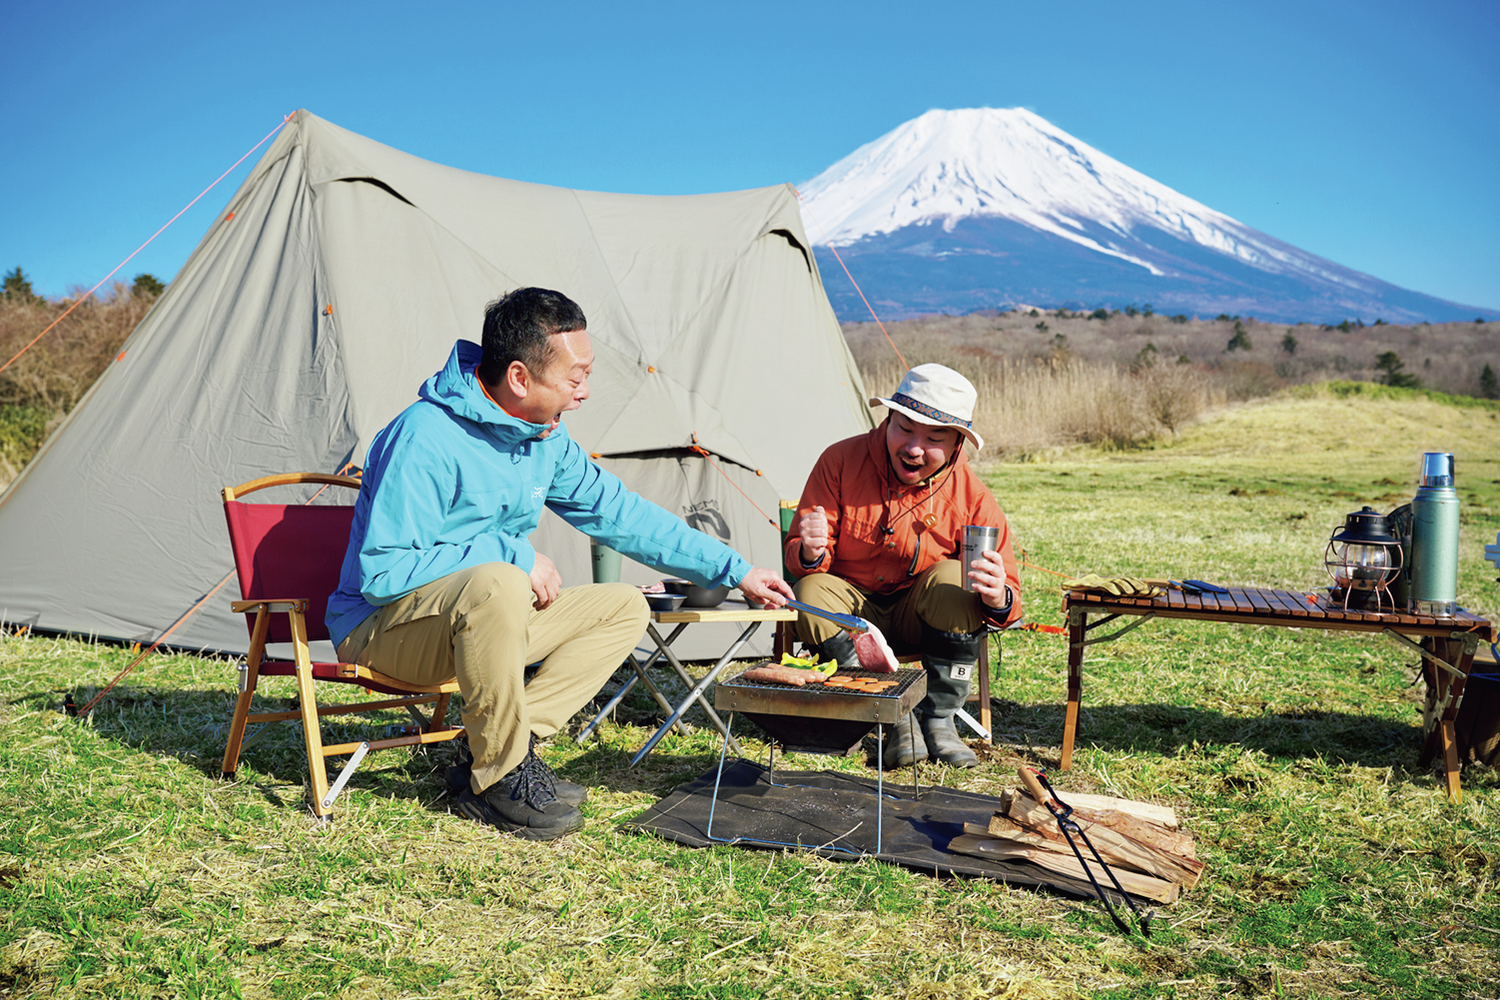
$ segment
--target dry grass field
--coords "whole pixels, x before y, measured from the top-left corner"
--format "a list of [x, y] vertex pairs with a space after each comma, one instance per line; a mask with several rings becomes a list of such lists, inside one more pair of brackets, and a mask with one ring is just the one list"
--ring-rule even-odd
[[1381, 383], [1388, 375], [1375, 364], [1387, 352], [1397, 355], [1399, 374], [1415, 376], [1423, 388], [1457, 396], [1485, 396], [1484, 366], [1500, 371], [1500, 327], [1485, 323], [1356, 327], [1287, 326], [1234, 318], [1203, 320], [1141, 314], [1089, 318], [1087, 314], [1034, 311], [927, 317], [885, 324], [844, 324], [845, 335], [871, 392], [892, 390], [908, 365], [937, 361], [964, 372], [980, 391], [977, 428], [996, 453], [1011, 459], [1039, 457], [1079, 443], [1128, 448], [1173, 435], [1208, 410], [1232, 402], [1261, 398], [1290, 386], [1330, 380]]
[[[1097, 904], [978, 878], [942, 878], [869, 860], [847, 863], [788, 850], [686, 849], [630, 829], [633, 816], [717, 762], [717, 735], [694, 713], [690, 735], [670, 734], [638, 768], [628, 764], [659, 718], [649, 697], [631, 698], [589, 743], [561, 733], [543, 751], [564, 776], [592, 787], [585, 830], [553, 844], [523, 843], [448, 813], [442, 773], [453, 747], [372, 754], [325, 826], [308, 815], [301, 738], [292, 725], [268, 728], [227, 783], [217, 773], [236, 683], [234, 663], [183, 656], [151, 656], [84, 721], [59, 710], [65, 693], [85, 702], [131, 658], [131, 650], [42, 637], [0, 635], [0, 995], [20, 998], [611, 997], [652, 1000], [971, 998], [1155, 1000], [1232, 997], [1492, 998], [1500, 989], [1500, 771], [1466, 767], [1462, 802], [1447, 801], [1431, 766], [1420, 766], [1422, 688], [1410, 653], [1380, 636], [1157, 621], [1090, 651], [1075, 767], [1057, 773], [1066, 667], [1061, 638], [1036, 631], [1006, 634], [992, 663], [996, 742], [975, 771], [929, 768], [926, 780], [992, 795], [1014, 782], [1017, 763], [1050, 769], [1060, 791], [1097, 792], [1173, 805], [1207, 864], [1204, 880], [1157, 916], [1152, 939], [1120, 935]], [[1484, 614], [1500, 613], [1500, 589], [1480, 552], [1500, 528], [1500, 407], [1450, 405], [1413, 390], [1349, 391], [1310, 387], [1213, 411], [1172, 437], [1128, 449], [1076, 446], [1036, 461], [988, 464], [984, 471], [1032, 565], [1056, 571], [1182, 577], [1303, 589], [1321, 585], [1323, 544], [1344, 513], [1368, 503], [1385, 510], [1410, 496], [1417, 451], [1444, 447], [1457, 452], [1463, 509], [1459, 601]], [[1022, 577], [1028, 619], [1060, 624], [1056, 578], [1031, 568]], [[867, 772], [861, 759], [793, 756], [787, 767]], [[753, 757], [766, 751], [741, 719], [735, 727]], [[286, 705], [289, 685], [263, 688], [265, 705]], [[346, 735], [371, 731], [349, 718]]]
[[[1079, 359], [1093, 364], [1127, 368], [1149, 362], [1184, 363], [1214, 374], [1231, 400], [1263, 396], [1285, 385], [1325, 380], [1380, 381], [1377, 359], [1385, 352], [1394, 352], [1403, 364], [1402, 371], [1417, 376], [1423, 387], [1457, 395], [1482, 396], [1480, 378], [1485, 363], [1500, 372], [1500, 327], [1481, 322], [1406, 325], [1332, 326], [1262, 323], [1250, 317], [1192, 318], [1117, 312], [1099, 320], [1083, 312], [1036, 311], [927, 317], [885, 324], [886, 329], [912, 365], [926, 359], [913, 355], [928, 349], [944, 349], [986, 360]], [[845, 335], [862, 366], [892, 357], [892, 351], [879, 327], [874, 322], [844, 324]], [[1243, 331], [1238, 347], [1228, 346]]]

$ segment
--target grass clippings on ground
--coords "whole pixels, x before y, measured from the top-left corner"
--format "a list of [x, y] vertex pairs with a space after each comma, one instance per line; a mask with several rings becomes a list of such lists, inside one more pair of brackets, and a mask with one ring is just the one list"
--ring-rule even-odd
[[[1006, 634], [994, 669], [995, 744], [975, 771], [938, 771], [941, 783], [992, 794], [1013, 784], [1018, 762], [1049, 769], [1059, 789], [1122, 795], [1174, 805], [1208, 865], [1202, 882], [1156, 916], [1152, 940], [1120, 935], [1097, 904], [974, 878], [937, 878], [871, 861], [843, 862], [783, 851], [687, 849], [623, 828], [640, 810], [717, 763], [718, 737], [705, 725], [667, 737], [637, 769], [627, 762], [657, 723], [653, 705], [632, 696], [586, 745], [560, 735], [543, 752], [563, 776], [592, 786], [584, 832], [546, 845], [503, 836], [446, 812], [444, 772], [457, 748], [386, 751], [368, 757], [326, 825], [313, 821], [304, 803], [305, 764], [295, 726], [271, 726], [249, 747], [233, 782], [218, 776], [236, 676], [233, 664], [187, 656], [150, 656], [82, 722], [60, 711], [65, 693], [84, 703], [130, 660], [131, 650], [44, 637], [0, 636], [0, 997], [597, 997], [652, 998], [1377, 996], [1500, 997], [1500, 779], [1492, 768], [1467, 767], [1462, 802], [1448, 802], [1433, 766], [1419, 767], [1421, 687], [1410, 654], [1382, 637], [1159, 621], [1088, 651], [1076, 763], [1057, 773], [1066, 656], [1057, 635]], [[1053, 461], [993, 466], [985, 471], [1034, 567], [1309, 588], [1323, 585], [1322, 552], [1331, 528], [1366, 502], [1384, 511], [1410, 496], [1417, 453], [1429, 446], [1456, 450], [1464, 508], [1460, 603], [1494, 616], [1500, 595], [1481, 549], [1500, 529], [1500, 447], [1488, 411], [1310, 393], [1234, 409], [1153, 450], [1067, 454]], [[1029, 568], [1024, 579], [1028, 619], [1061, 624], [1055, 577]], [[862, 760], [792, 755], [786, 767], [864, 769]]]

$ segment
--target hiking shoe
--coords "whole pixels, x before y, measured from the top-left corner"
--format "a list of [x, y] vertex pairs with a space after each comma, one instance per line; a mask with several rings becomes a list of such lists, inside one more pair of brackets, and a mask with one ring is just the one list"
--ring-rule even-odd
[[[572, 806], [580, 806], [586, 799], [590, 790], [586, 787], [566, 780], [560, 777], [538, 757], [537, 762], [550, 780], [552, 785], [552, 794], [560, 801]], [[451, 796], [458, 797], [471, 788], [472, 758], [467, 757], [447, 767], [445, 777], [448, 791]], [[530, 752], [534, 752], [536, 738], [533, 734]]]
[[553, 792], [549, 768], [530, 750], [522, 763], [498, 782], [477, 796], [466, 786], [452, 809], [459, 814], [526, 839], [551, 840], [582, 829], [585, 824], [585, 817], [576, 807], [560, 800]]

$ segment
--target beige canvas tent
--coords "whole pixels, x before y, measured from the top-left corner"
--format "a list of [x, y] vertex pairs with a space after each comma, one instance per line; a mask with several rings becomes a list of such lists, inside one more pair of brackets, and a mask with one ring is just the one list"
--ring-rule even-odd
[[[335, 471], [361, 462], [371, 436], [414, 399], [418, 385], [441, 366], [456, 338], [478, 340], [484, 304], [511, 288], [535, 284], [562, 290], [584, 307], [597, 356], [591, 399], [565, 419], [574, 438], [631, 487], [730, 543], [758, 565], [779, 566], [777, 499], [795, 497], [822, 447], [872, 425], [862, 386], [824, 292], [790, 186], [699, 196], [633, 196], [562, 189], [470, 173], [421, 160], [299, 111], [289, 121], [114, 363], [0, 500], [0, 619], [40, 628], [151, 642], [232, 570], [218, 489], [276, 471]], [[233, 581], [171, 635], [172, 645], [237, 651], [247, 645], [243, 621], [228, 614]], [[588, 540], [550, 514], [533, 539], [572, 584], [589, 581]], [[643, 584], [662, 575], [627, 563], [625, 579]]]

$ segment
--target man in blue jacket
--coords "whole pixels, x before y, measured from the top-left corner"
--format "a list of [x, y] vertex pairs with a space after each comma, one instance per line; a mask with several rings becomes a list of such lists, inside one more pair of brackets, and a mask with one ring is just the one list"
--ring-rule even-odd
[[[338, 590], [329, 601], [326, 622], [343, 662], [361, 662], [412, 683], [437, 683], [457, 675], [473, 765], [468, 783], [455, 808], [464, 815], [530, 839], [551, 839], [582, 828], [584, 788], [556, 777], [534, 751], [535, 740], [551, 736], [595, 694], [644, 634], [650, 611], [638, 589], [621, 583], [564, 588], [555, 565], [527, 541], [546, 506], [589, 536], [633, 558], [709, 587], [737, 586], [752, 603], [782, 606], [793, 593], [774, 571], [753, 567], [735, 551], [625, 488], [619, 480], [590, 461], [561, 423], [562, 414], [585, 401], [594, 357], [581, 308], [559, 292], [525, 287], [487, 306], [481, 347], [459, 340], [444, 368], [421, 386], [418, 399], [375, 437], [369, 449]], [[542, 663], [528, 684], [525, 666]]]

